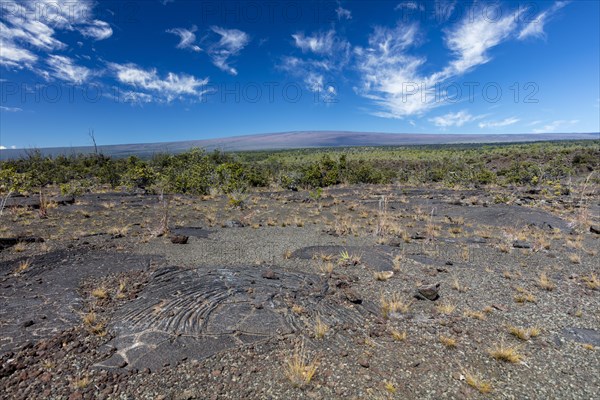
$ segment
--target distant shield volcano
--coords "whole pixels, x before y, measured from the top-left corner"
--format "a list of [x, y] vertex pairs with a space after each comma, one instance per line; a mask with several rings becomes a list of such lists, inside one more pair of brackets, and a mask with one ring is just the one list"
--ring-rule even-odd
[[[210, 150], [218, 149], [224, 151], [276, 150], [304, 148], [364, 146], [394, 146], [417, 145], [454, 144], [479, 143], [500, 143], [569, 140], [600, 140], [600, 133], [559, 133], [537, 134], [419, 134], [335, 131], [296, 131], [294, 132], [270, 133], [199, 140], [170, 142], [130, 144], [106, 145], [99, 146], [101, 152], [106, 155], [118, 157], [123, 157], [131, 155], [146, 156], [164, 152], [175, 153], [182, 152], [195, 147]], [[39, 149], [44, 155], [52, 155], [80, 153], [91, 153], [95, 150], [91, 145], [81, 147], [67, 147], [45, 148]], [[0, 159], [16, 158], [26, 153], [25, 149], [2, 149], [0, 153]]]

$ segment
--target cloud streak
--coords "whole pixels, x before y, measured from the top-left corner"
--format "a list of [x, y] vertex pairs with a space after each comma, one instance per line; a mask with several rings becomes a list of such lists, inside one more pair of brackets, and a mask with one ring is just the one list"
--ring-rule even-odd
[[483, 129], [490, 128], [497, 128], [509, 126], [514, 124], [520, 121], [520, 119], [514, 117], [510, 117], [500, 121], [486, 121], [479, 123], [479, 127]]
[[[33, 71], [50, 80], [55, 78], [67, 81], [80, 83], [91, 74], [89, 69], [76, 66], [70, 58], [52, 53], [68, 50], [68, 46], [57, 38], [58, 33], [78, 32], [81, 36], [95, 41], [107, 39], [114, 34], [111, 27], [107, 22], [92, 18], [96, 3], [91, 0], [26, 0], [12, 4], [0, 4], [0, 66], [11, 70], [28, 69]], [[9, 6], [19, 4], [17, 8]]]
[[339, 37], [334, 29], [326, 31], [314, 32], [308, 35], [303, 32], [297, 32], [291, 35], [294, 42], [294, 46], [301, 51], [304, 57], [294, 56], [285, 56], [278, 67], [292, 75], [303, 80], [308, 90], [315, 92], [320, 92], [325, 90], [327, 96], [337, 93], [332, 84], [334, 82], [333, 73], [341, 71], [348, 63], [350, 59], [350, 53], [351, 47], [348, 41], [343, 38]]
[[235, 76], [238, 72], [237, 69], [231, 66], [231, 58], [238, 56], [243, 49], [247, 46], [250, 41], [250, 36], [246, 33], [240, 30], [234, 29], [227, 29], [213, 25], [210, 29], [220, 37], [219, 41], [211, 46], [208, 51], [214, 65], [223, 71]]
[[20, 108], [16, 107], [12, 107], [0, 106], [0, 111], [8, 112], [12, 113], [17, 112], [21, 112], [24, 111]]
[[191, 75], [183, 74], [167, 73], [165, 77], [160, 77], [156, 69], [145, 69], [135, 64], [130, 63], [126, 64], [109, 63], [109, 67], [118, 82], [132, 87], [137, 91], [126, 92], [126, 95], [138, 102], [148, 102], [152, 101], [163, 102], [170, 102], [176, 99], [190, 98], [197, 101], [205, 92], [205, 88], [209, 81], [208, 78], [203, 79], [199, 79]]
[[540, 128], [534, 129], [533, 130], [534, 133], [549, 133], [556, 132], [559, 128], [563, 128], [563, 127], [576, 125], [580, 121], [578, 120], [556, 120]]
[[80, 84], [86, 82], [92, 74], [91, 70], [85, 67], [76, 65], [71, 58], [63, 56], [52, 55], [48, 57], [47, 62], [51, 72], [50, 76], [73, 84]]
[[455, 113], [450, 113], [432, 118], [428, 120], [434, 124], [434, 125], [442, 128], [455, 127], [461, 127], [466, 124], [481, 119], [485, 117], [485, 115], [481, 115], [477, 116], [472, 115], [465, 110], [463, 110]]
[[200, 52], [202, 49], [195, 44], [196, 38], [195, 32], [197, 31], [197, 27], [194, 25], [191, 29], [179, 28], [175, 28], [167, 30], [166, 32], [179, 36], [180, 41], [175, 48], [190, 50], [196, 52]]
[[546, 36], [544, 28], [547, 23], [556, 12], [561, 9], [568, 4], [568, 1], [556, 1], [550, 8], [539, 14], [537, 18], [530, 22], [519, 32], [518, 39], [523, 40], [530, 38], [544, 39]]

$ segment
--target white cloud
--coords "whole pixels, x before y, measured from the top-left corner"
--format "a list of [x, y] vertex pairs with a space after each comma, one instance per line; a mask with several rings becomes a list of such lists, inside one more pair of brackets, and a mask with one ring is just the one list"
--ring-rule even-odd
[[348, 20], [352, 19], [352, 15], [351, 11], [342, 7], [340, 2], [338, 2], [338, 6], [335, 10], [339, 21], [343, 19]]
[[475, 121], [485, 117], [485, 115], [474, 116], [464, 110], [454, 113], [450, 113], [432, 118], [429, 119], [430, 122], [439, 127], [445, 128], [454, 126], [457, 127], [461, 127], [467, 123]]
[[434, 10], [433, 15], [437, 22], [444, 22], [448, 20], [452, 15], [456, 6], [457, 2], [456, 0], [438, 0], [433, 4]]
[[47, 60], [47, 63], [52, 73], [50, 76], [75, 84], [85, 83], [92, 74], [91, 70], [85, 67], [76, 65], [72, 59], [67, 57], [54, 55], [50, 55]]
[[[45, 77], [49, 77], [54, 70], [46, 71], [36, 64], [47, 55], [57, 50], [65, 50], [68, 46], [56, 38], [57, 33], [77, 31], [83, 36], [95, 40], [102, 40], [112, 36], [112, 29], [108, 23], [93, 18], [93, 10], [96, 4], [93, 0], [27, 0], [15, 3], [18, 7], [7, 10], [3, 7], [0, 16], [0, 65], [10, 69], [17, 69], [28, 68]], [[49, 65], [55, 65], [58, 61], [51, 56], [47, 59]], [[63, 80], [65, 75], [55, 76]], [[66, 71], [62, 68], [57, 68], [62, 73]]]
[[180, 37], [180, 41], [176, 47], [180, 49], [188, 49], [195, 52], [200, 52], [201, 48], [195, 44], [196, 38], [195, 32], [197, 31], [197, 27], [194, 25], [190, 30], [183, 28], [178, 28], [170, 29], [165, 32], [171, 33]]
[[512, 125], [520, 121], [520, 119], [514, 117], [510, 117], [500, 121], [486, 121], [479, 123], [479, 127], [483, 129], [488, 128], [497, 128]]
[[233, 75], [237, 75], [237, 70], [230, 65], [229, 59], [238, 55], [245, 46], [250, 42], [250, 38], [248, 34], [242, 31], [235, 29], [226, 29], [216, 26], [212, 26], [211, 30], [220, 36], [220, 40], [209, 48], [208, 53], [210, 54], [213, 64], [222, 70]]
[[296, 77], [302, 79], [310, 91], [316, 92], [325, 90], [325, 95], [332, 95], [329, 89], [336, 90], [329, 83], [335, 82], [331, 74], [336, 71], [340, 71], [348, 64], [350, 57], [350, 45], [347, 41], [336, 34], [335, 30], [332, 29], [326, 32], [315, 32], [308, 36], [300, 32], [292, 35], [295, 46], [307, 55], [302, 58], [294, 56], [287, 56], [282, 58], [282, 61], [278, 67]]
[[475, 11], [472, 16], [465, 17], [456, 27], [445, 31], [445, 41], [447, 46], [455, 54], [455, 59], [450, 62], [449, 66], [442, 71], [441, 76], [458, 75], [468, 72], [475, 67], [490, 61], [492, 57], [488, 54], [488, 50], [498, 45], [510, 37], [517, 27], [517, 16], [513, 14], [509, 14], [496, 21], [485, 17], [485, 13]]
[[405, 25], [400, 24], [393, 28], [376, 27], [369, 38], [369, 47], [365, 48], [357, 47], [355, 53], [357, 60], [356, 66], [362, 77], [361, 85], [355, 89], [361, 95], [373, 101], [381, 110], [372, 113], [377, 116], [389, 118], [401, 118], [411, 115], [419, 115], [435, 106], [428, 85], [429, 78], [421, 75], [418, 70], [426, 62], [425, 58], [409, 55], [406, 50], [420, 41], [417, 24]]
[[297, 33], [292, 35], [296, 46], [304, 52], [311, 52], [323, 55], [328, 55], [332, 53], [335, 43], [335, 30], [330, 30], [327, 32], [322, 32], [316, 33], [311, 36], [305, 36], [304, 33]]
[[89, 37], [95, 40], [103, 40], [109, 38], [113, 33], [112, 29], [109, 24], [103, 21], [97, 20], [93, 20], [87, 25], [82, 26], [79, 30], [84, 36]]
[[28, 47], [34, 47], [49, 51], [66, 47], [66, 45], [53, 37], [55, 33], [54, 29], [37, 20], [29, 20], [19, 17], [11, 16], [6, 19], [10, 21], [10, 26], [0, 22], [0, 35], [2, 39], [16, 43], [21, 42]]
[[[361, 85], [356, 88], [357, 93], [373, 101], [378, 108], [373, 114], [381, 117], [392, 118], [401, 118], [412, 115], [420, 115], [438, 106], [445, 104], [445, 96], [436, 99], [434, 91], [454, 79], [491, 60], [490, 49], [515, 36], [519, 26], [517, 14], [507, 13], [495, 19], [488, 18], [486, 13], [482, 12], [481, 5], [476, 3], [459, 22], [444, 31], [444, 42], [453, 55], [447, 65], [440, 70], [424, 73], [427, 62], [425, 56], [411, 55], [410, 50], [421, 43], [421, 32], [417, 23], [407, 24], [399, 24], [394, 28], [376, 26], [369, 38], [369, 47], [355, 47], [356, 69], [361, 73]], [[415, 9], [421, 6], [417, 2], [404, 2], [397, 7]], [[445, 1], [443, 5], [446, 14], [452, 12], [456, 2]]]
[[8, 149], [4, 146], [0, 145], [0, 150], [3, 150]]
[[311, 72], [306, 77], [305, 82], [310, 90], [314, 92], [319, 92], [323, 91], [324, 85], [324, 79], [323, 75]]
[[545, 25], [549, 20], [553, 14], [569, 3], [566, 1], [557, 1], [548, 9], [538, 15], [537, 18], [528, 23], [520, 32], [518, 36], [518, 40], [523, 40], [529, 38], [545, 38], [545, 33], [544, 29]]
[[420, 4], [415, 1], [407, 1], [400, 3], [393, 9], [397, 10], [402, 9], [415, 10], [419, 10], [423, 11], [424, 10], [424, 6]]
[[16, 45], [11, 41], [0, 36], [0, 64], [11, 68], [20, 69], [24, 67], [29, 67], [37, 61], [38, 57], [30, 51]]
[[569, 126], [575, 125], [575, 124], [579, 123], [579, 120], [555, 120], [548, 124], [542, 127], [543, 128], [533, 129], [534, 134], [535, 133], [551, 133], [556, 131], [560, 128], [563, 128]]
[[20, 108], [16, 107], [10, 107], [0, 106], [0, 111], [9, 112], [19, 112], [24, 111]]
[[164, 79], [160, 77], [155, 69], [146, 70], [134, 64], [118, 64], [112, 63], [108, 66], [113, 72], [116, 78], [119, 82], [133, 87], [139, 89], [150, 91], [153, 95], [137, 91], [125, 92], [126, 97], [137, 102], [148, 102], [152, 99], [156, 101], [164, 101], [169, 102], [178, 98], [191, 97], [195, 99], [200, 98], [205, 92], [205, 88], [208, 83], [208, 78], [204, 79], [198, 79], [193, 76], [185, 74], [177, 74], [169, 72]]
[[123, 91], [120, 99], [122, 102], [136, 104], [151, 103], [155, 101], [154, 97], [152, 95], [145, 93], [134, 91]]

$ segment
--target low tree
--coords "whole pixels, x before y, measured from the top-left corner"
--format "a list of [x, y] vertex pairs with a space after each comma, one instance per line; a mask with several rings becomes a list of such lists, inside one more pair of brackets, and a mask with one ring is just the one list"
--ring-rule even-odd
[[13, 167], [0, 166], [0, 192], [1, 196], [0, 205], [0, 216], [1, 216], [8, 200], [12, 194], [22, 191], [27, 190], [31, 179], [24, 173], [17, 173]]

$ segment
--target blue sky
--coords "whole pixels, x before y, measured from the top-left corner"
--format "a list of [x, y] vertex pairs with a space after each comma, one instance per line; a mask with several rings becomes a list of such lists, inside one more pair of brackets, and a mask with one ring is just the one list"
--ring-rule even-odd
[[124, 1], [59, 0], [1, 1], [0, 6], [0, 148], [90, 145], [88, 130], [93, 129], [99, 144], [175, 141], [272, 132], [307, 130], [340, 130], [409, 133], [499, 133], [600, 132], [600, 1], [461, 2], [452, 0], [422, 1], [373, 1], [297, 0], [270, 1], [164, 0]]

